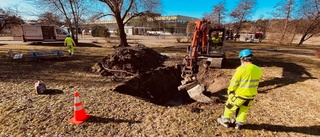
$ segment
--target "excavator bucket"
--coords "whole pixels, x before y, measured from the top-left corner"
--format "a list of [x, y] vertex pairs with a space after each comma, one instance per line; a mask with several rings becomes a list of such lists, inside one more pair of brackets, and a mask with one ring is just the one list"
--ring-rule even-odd
[[183, 90], [187, 90], [187, 92], [190, 97], [191, 98], [198, 102], [208, 103], [213, 101], [208, 97], [203, 94], [203, 93], [205, 90], [206, 89], [197, 82], [199, 81], [194, 81], [190, 83], [186, 84], [185, 83], [184, 79], [181, 83], [183, 84], [178, 87], [179, 92], [180, 91]]
[[222, 68], [222, 66], [224, 58], [207, 58], [207, 61], [211, 62], [210, 63], [210, 67], [221, 68]]
[[194, 87], [188, 90], [187, 91], [190, 97], [195, 100], [199, 102], [208, 103], [213, 101], [208, 97], [203, 94], [204, 90], [205, 90], [204, 87], [203, 87], [198, 84], [199, 85], [197, 85]]

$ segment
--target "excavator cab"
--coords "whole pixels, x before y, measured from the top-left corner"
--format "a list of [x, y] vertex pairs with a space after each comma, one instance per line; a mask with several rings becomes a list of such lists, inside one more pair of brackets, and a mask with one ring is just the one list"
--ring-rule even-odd
[[206, 46], [205, 51], [201, 51], [199, 55], [199, 59], [205, 59], [208, 61], [210, 61], [210, 67], [222, 68], [223, 66], [223, 62], [225, 59], [226, 58], [224, 45], [225, 37], [225, 28], [213, 28], [209, 29], [207, 37], [208, 37], [208, 41]]

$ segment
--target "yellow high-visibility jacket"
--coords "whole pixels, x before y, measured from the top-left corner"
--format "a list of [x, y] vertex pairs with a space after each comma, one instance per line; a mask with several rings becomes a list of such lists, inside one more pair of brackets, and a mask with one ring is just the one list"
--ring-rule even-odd
[[261, 68], [253, 64], [246, 64], [238, 67], [230, 82], [230, 84], [228, 88], [228, 93], [232, 91], [234, 91], [236, 95], [244, 97], [248, 97], [248, 98], [252, 97], [258, 93], [257, 90], [260, 78], [262, 77], [262, 72]]
[[75, 46], [75, 42], [74, 41], [71, 37], [67, 37], [64, 42], [64, 45], [67, 46]]
[[216, 37], [212, 37], [212, 42], [215, 43], [222, 43], [222, 39], [220, 37], [214, 38]]

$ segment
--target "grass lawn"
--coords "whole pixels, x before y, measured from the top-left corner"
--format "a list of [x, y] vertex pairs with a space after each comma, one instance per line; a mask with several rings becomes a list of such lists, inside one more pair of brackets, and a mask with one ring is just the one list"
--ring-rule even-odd
[[[67, 55], [66, 48], [61, 44], [49, 44], [45, 43], [40, 45], [16, 44], [6, 44], [0, 40], [0, 97], [0, 136], [7, 136], [198, 136], [320, 136], [320, 92], [319, 75], [320, 61], [314, 55], [316, 45], [307, 45], [299, 47], [293, 46], [279, 46], [269, 43], [240, 43], [230, 42], [226, 43], [226, 54], [229, 67], [223, 69], [231, 77], [239, 63], [237, 56], [240, 50], [244, 48], [252, 48], [255, 58], [254, 63], [263, 68], [263, 77], [259, 86], [259, 92], [249, 113], [246, 124], [242, 130], [227, 129], [219, 125], [215, 120], [223, 113], [224, 103], [211, 103], [207, 104], [196, 102], [172, 107], [153, 104], [138, 97], [117, 93], [112, 90], [123, 83], [111, 81], [111, 77], [101, 76], [91, 72], [90, 68], [104, 57], [114, 51], [113, 43], [82, 43], [75, 47], [75, 55], [71, 57], [67, 56], [61, 59], [53, 59], [31, 60], [26, 57], [30, 50], [62, 50]], [[176, 43], [175, 39], [170, 37], [128, 37], [131, 45], [141, 43], [159, 52], [173, 54], [176, 59], [183, 58], [186, 53], [186, 46], [190, 43]], [[80, 98], [87, 113], [93, 116], [81, 125], [72, 124], [67, 121], [73, 117], [74, 94], [78, 90]], [[52, 93], [41, 95], [35, 94], [34, 85], [38, 80], [44, 81]], [[24, 58], [20, 60], [12, 60], [7, 52], [10, 48], [15, 53], [24, 53]], [[226, 88], [220, 92], [220, 99], [225, 102]]]

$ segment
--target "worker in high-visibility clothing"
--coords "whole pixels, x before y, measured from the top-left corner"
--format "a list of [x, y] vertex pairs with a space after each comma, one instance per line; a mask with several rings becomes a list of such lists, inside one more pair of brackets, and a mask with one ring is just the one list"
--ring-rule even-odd
[[214, 34], [214, 36], [212, 37], [212, 41], [215, 45], [216, 44], [222, 43], [222, 39], [220, 38], [218, 33]]
[[[218, 117], [218, 122], [223, 125], [223, 126], [228, 127], [234, 124], [235, 128], [236, 129], [240, 129], [241, 125], [242, 126], [246, 119], [249, 109], [253, 102], [253, 100], [255, 96], [258, 92], [257, 92], [259, 81], [260, 80], [262, 76], [262, 72], [261, 68], [257, 66], [252, 63], [252, 59], [253, 55], [250, 49], [244, 49], [239, 53], [239, 57], [241, 62], [241, 66], [238, 67], [232, 78], [228, 87], [227, 94], [228, 92], [228, 97], [224, 111], [223, 115], [219, 118]], [[235, 113], [236, 120], [235, 122], [232, 118], [234, 111]]]
[[72, 56], [74, 52], [74, 46], [76, 46], [76, 45], [74, 41], [70, 36], [71, 35], [67, 35], [66, 39], [64, 41], [64, 45], [67, 46], [68, 50], [70, 56]]
[[222, 39], [220, 38], [218, 33], [216, 33], [216, 35], [215, 33], [211, 39], [213, 44], [212, 46], [213, 50], [216, 49], [218, 50], [221, 49], [222, 43]]

